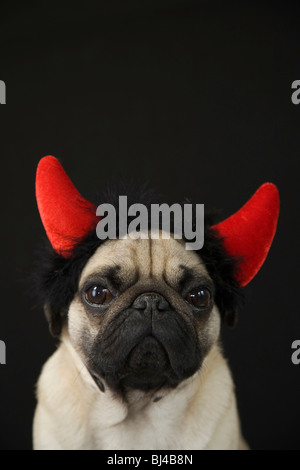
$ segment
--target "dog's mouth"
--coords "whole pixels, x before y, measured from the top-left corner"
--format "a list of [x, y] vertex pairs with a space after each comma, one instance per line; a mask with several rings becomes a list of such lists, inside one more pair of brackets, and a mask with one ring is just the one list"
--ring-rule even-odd
[[147, 391], [148, 390], [160, 388], [165, 384], [170, 374], [171, 366], [166, 351], [159, 341], [153, 336], [147, 336], [137, 344], [131, 351], [127, 359], [127, 363], [122, 380], [122, 384], [123, 386]]
[[88, 368], [101, 391], [105, 385], [114, 392], [124, 394], [129, 389], [141, 390], [147, 392], [174, 388], [185, 379], [193, 375], [201, 367], [202, 355], [197, 343], [195, 333], [188, 323], [184, 322], [180, 317], [176, 318], [162, 315], [159, 322], [146, 322], [141, 320], [139, 311], [139, 316], [131, 315], [132, 321], [132, 328], [127, 327], [126, 332], [118, 329], [108, 330], [106, 334], [93, 343], [92, 349], [86, 355]]
[[158, 340], [154, 336], [150, 335], [140, 341], [131, 351], [128, 357], [127, 362], [129, 367], [134, 370], [139, 370], [143, 369], [150, 370], [152, 369], [158, 372], [164, 370], [168, 367], [169, 363], [168, 357], [166, 351]]
[[115, 369], [113, 373], [102, 370], [101, 371], [91, 363], [88, 369], [99, 389], [105, 393], [105, 389], [104, 380], [111, 389], [135, 389], [144, 391], [157, 390], [165, 386], [176, 386], [178, 381], [173, 372], [167, 352], [159, 340], [152, 335], [147, 335], [137, 344], [132, 348], [123, 364]]

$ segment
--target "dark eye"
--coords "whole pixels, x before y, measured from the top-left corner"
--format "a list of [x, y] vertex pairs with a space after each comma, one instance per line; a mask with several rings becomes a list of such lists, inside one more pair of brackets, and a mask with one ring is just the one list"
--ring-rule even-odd
[[200, 288], [192, 291], [187, 294], [186, 299], [190, 304], [197, 308], [204, 309], [210, 307], [211, 303], [211, 295], [210, 291], [206, 288]]
[[96, 285], [87, 289], [85, 293], [85, 297], [86, 301], [90, 304], [97, 305], [105, 305], [110, 303], [113, 297], [113, 295], [110, 291], [109, 289], [101, 287], [101, 286]]

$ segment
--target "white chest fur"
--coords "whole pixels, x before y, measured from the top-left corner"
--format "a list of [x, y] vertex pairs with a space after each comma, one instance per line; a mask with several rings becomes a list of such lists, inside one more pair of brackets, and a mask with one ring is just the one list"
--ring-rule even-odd
[[141, 392], [134, 392], [129, 398], [129, 404], [123, 402], [108, 390], [104, 393], [99, 391], [70, 343], [66, 340], [44, 366], [38, 385], [38, 403], [34, 423], [34, 449], [98, 449], [119, 450], [128, 449], [132, 450], [143, 449], [155, 450], [224, 449], [237, 449], [242, 446], [233, 385], [228, 367], [218, 348], [214, 347], [206, 358], [201, 371], [170, 392], [166, 393], [159, 401], [153, 401], [155, 397], [145, 397]]

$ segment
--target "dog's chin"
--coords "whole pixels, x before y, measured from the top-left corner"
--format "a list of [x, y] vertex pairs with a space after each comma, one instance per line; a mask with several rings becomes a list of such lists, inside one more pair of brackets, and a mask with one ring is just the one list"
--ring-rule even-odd
[[122, 374], [121, 384], [122, 388], [128, 388], [145, 391], [156, 390], [166, 386], [175, 385], [171, 367], [166, 351], [156, 338], [152, 336], [147, 336], [131, 350], [126, 362], [126, 366]]

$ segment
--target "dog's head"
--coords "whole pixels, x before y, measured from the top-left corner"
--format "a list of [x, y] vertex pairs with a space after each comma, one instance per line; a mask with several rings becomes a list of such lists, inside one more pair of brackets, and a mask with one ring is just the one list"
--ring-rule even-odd
[[83, 356], [88, 368], [95, 377], [103, 378], [110, 387], [117, 389], [128, 387], [146, 390], [168, 386], [174, 387], [184, 379], [195, 373], [199, 368], [203, 359], [213, 344], [218, 340], [220, 324], [220, 314], [215, 302], [215, 285], [200, 257], [196, 253], [185, 250], [184, 244], [174, 239], [144, 239], [134, 240], [129, 239], [111, 240], [100, 246], [86, 264], [80, 277], [79, 289], [70, 305], [68, 313], [68, 328], [71, 339]]
[[[163, 387], [174, 387], [197, 371], [211, 348], [219, 339], [220, 325], [223, 318], [231, 325], [234, 321], [239, 289], [252, 279], [264, 261], [275, 233], [278, 214], [278, 193], [273, 185], [264, 185], [235, 216], [234, 223], [229, 219], [213, 227], [209, 223], [206, 228], [204, 248], [196, 252], [186, 250], [184, 242], [171, 236], [168, 240], [162, 237], [133, 239], [125, 235], [118, 239], [101, 242], [95, 235], [95, 217], [92, 205], [81, 198], [71, 184], [57, 161], [52, 157], [46, 157], [39, 165], [37, 184], [37, 195], [40, 211], [52, 248], [47, 256], [41, 263], [43, 273], [40, 277], [48, 317], [52, 333], [58, 337], [63, 327], [67, 330], [72, 343], [99, 387], [104, 391], [104, 384], [116, 391], [135, 389], [146, 391], [159, 389]], [[245, 242], [245, 234], [256, 246]], [[71, 220], [66, 220], [66, 213], [70, 214]]]

